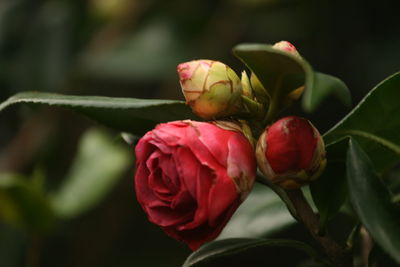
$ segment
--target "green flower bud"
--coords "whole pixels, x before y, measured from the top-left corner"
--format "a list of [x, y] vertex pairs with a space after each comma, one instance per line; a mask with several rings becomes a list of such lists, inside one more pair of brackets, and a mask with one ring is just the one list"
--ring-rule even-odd
[[183, 93], [187, 104], [190, 105], [194, 113], [205, 119], [221, 118], [235, 114], [241, 109], [241, 100], [242, 88], [240, 79], [234, 71], [228, 66], [218, 61], [206, 60], [197, 60], [179, 64], [177, 68]]
[[243, 95], [251, 99], [253, 99], [253, 94], [252, 89], [249, 78], [246, 72], [247, 71], [242, 71], [241, 80], [243, 92]]
[[258, 78], [254, 73], [251, 73], [250, 80], [252, 88], [258, 102], [262, 103], [267, 106], [270, 100], [270, 96], [265, 88], [261, 83]]

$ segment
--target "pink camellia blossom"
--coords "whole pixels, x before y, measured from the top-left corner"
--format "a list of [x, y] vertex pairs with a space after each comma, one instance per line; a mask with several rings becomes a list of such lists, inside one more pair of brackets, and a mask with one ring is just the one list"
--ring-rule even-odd
[[326, 164], [324, 142], [317, 129], [306, 119], [294, 116], [289, 116], [279, 120], [266, 129], [259, 139], [257, 146], [257, 157], [258, 165], [262, 171], [271, 182], [280, 186], [286, 189], [295, 189], [316, 179], [323, 170]]
[[253, 149], [249, 142], [236, 125], [230, 127], [230, 123], [211, 123], [191, 121], [187, 120], [160, 124], [153, 130], [148, 132], [141, 138], [136, 147], [136, 172], [135, 179], [136, 195], [138, 200], [151, 222], [160, 226], [170, 236], [186, 243], [193, 251], [204, 243], [213, 239], [218, 235], [239, 205], [245, 198], [251, 189], [254, 182], [256, 169], [256, 162]]

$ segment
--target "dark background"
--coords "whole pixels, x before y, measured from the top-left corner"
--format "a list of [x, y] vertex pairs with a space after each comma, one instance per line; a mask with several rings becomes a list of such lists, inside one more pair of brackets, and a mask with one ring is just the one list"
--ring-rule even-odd
[[[291, 41], [315, 69], [341, 78], [351, 89], [354, 104], [380, 81], [400, 69], [400, 37], [398, 8], [395, 1], [261, 0], [190, 1], [184, 0], [91, 0], [0, 0], [0, 102], [20, 91], [41, 91], [80, 95], [96, 95], [126, 97], [182, 99], [176, 68], [177, 64], [194, 59], [212, 59], [224, 62], [240, 73], [244, 66], [231, 53], [232, 46], [244, 42], [273, 43], [283, 40]], [[132, 148], [132, 166], [108, 196], [93, 209], [77, 218], [60, 222], [51, 233], [41, 237], [24, 229], [0, 221], [0, 266], [69, 266], [73, 267], [106, 266], [179, 266], [190, 252], [186, 246], [169, 238], [156, 226], [149, 223], [135, 199], [133, 186], [134, 164]], [[75, 153], [79, 137], [87, 128], [98, 125], [69, 111], [55, 108], [35, 108], [16, 106], [0, 114], [0, 170], [29, 174], [39, 165], [45, 170], [48, 190], [61, 183]], [[332, 98], [317, 112], [308, 116], [324, 132], [348, 112]], [[285, 234], [299, 235], [303, 230], [295, 228]], [[271, 255], [271, 266], [283, 266]], [[296, 106], [292, 112], [301, 112]], [[118, 133], [108, 131], [112, 136]]]

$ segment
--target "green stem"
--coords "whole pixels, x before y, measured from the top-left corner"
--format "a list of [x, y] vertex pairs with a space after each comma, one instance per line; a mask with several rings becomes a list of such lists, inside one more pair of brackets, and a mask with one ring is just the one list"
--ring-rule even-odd
[[319, 228], [320, 224], [318, 216], [315, 214], [305, 198], [300, 188], [295, 190], [286, 190], [286, 192], [293, 205], [294, 206], [299, 219], [305, 226], [309, 231], [313, 237], [320, 245], [327, 256], [333, 264], [337, 267], [352, 267], [352, 261], [351, 254], [343, 248], [326, 233], [324, 235], [320, 235], [320, 230]]
[[274, 191], [281, 199], [285, 204], [287, 206], [288, 210], [293, 217], [294, 218], [297, 220], [299, 220], [295, 208], [286, 193], [283, 189], [271, 183], [266, 179], [263, 176], [260, 172], [258, 172], [257, 177], [257, 182], [258, 182], [268, 187]]
[[346, 243], [347, 249], [352, 250], [354, 246], [354, 240], [355, 238], [358, 234], [360, 230], [362, 225], [359, 222], [352, 230], [347, 239]]
[[253, 100], [246, 96], [242, 95], [242, 97], [241, 95], [242, 101], [246, 109], [250, 116], [254, 117], [254, 116], [258, 118], [263, 116], [264, 110], [264, 106], [256, 101]]
[[30, 245], [27, 250], [27, 254], [26, 267], [36, 267], [40, 265], [40, 261], [41, 251], [43, 245], [43, 241], [42, 237], [36, 234], [35, 234], [31, 237], [30, 244]]
[[270, 104], [268, 108], [268, 111], [263, 121], [264, 125], [270, 124], [275, 117], [276, 117], [280, 109], [280, 104], [281, 92], [280, 88], [282, 84], [283, 76], [283, 74], [280, 74], [276, 79], [275, 87], [273, 91], [272, 92]]

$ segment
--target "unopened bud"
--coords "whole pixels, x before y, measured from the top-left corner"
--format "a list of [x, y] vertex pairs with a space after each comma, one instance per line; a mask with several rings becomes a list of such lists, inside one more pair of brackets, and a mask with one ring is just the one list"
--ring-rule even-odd
[[253, 91], [257, 99], [257, 101], [266, 105], [268, 105], [268, 104], [270, 100], [270, 96], [265, 88], [261, 83], [257, 76], [253, 73], [252, 73], [250, 77], [250, 80]]
[[247, 71], [242, 71], [241, 80], [242, 88], [243, 92], [242, 92], [244, 96], [249, 97], [247, 98], [253, 99], [253, 92], [250, 82], [250, 80], [246, 72]]
[[256, 150], [258, 165], [268, 180], [286, 189], [296, 189], [318, 178], [324, 169], [326, 164], [326, 154], [323, 140], [317, 129], [306, 119], [294, 116], [289, 116], [279, 120], [267, 128], [261, 136], [258, 141]]
[[289, 42], [287, 41], [282, 41], [275, 43], [273, 46], [273, 48], [283, 51], [287, 52], [297, 57], [300, 57], [300, 55], [297, 50], [295, 46]]
[[241, 96], [242, 92], [241, 81], [235, 72], [228, 66], [218, 61], [206, 60], [197, 60], [179, 64], [177, 68], [183, 93], [186, 99], [186, 103], [190, 105], [194, 113], [205, 119], [219, 118], [232, 115], [238, 112], [241, 107]]

